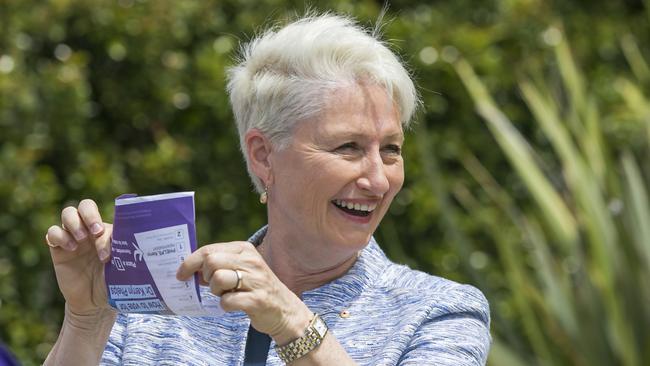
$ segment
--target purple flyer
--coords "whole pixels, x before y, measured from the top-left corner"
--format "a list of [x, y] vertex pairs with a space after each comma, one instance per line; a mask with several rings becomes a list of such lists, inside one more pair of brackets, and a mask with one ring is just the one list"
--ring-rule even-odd
[[181, 192], [148, 196], [124, 195], [115, 199], [115, 212], [111, 246], [111, 259], [105, 266], [105, 278], [110, 305], [120, 312], [157, 314], [166, 315], [214, 316], [224, 312], [219, 305], [218, 297], [209, 295], [201, 297], [197, 273], [188, 281], [178, 281], [175, 276], [179, 265], [197, 248], [195, 224], [194, 192]]

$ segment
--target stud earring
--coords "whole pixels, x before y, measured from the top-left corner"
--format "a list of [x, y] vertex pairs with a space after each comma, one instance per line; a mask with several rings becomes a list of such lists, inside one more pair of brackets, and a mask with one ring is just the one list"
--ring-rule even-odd
[[268, 187], [265, 187], [264, 191], [260, 196], [259, 200], [261, 204], [266, 204], [268, 200]]

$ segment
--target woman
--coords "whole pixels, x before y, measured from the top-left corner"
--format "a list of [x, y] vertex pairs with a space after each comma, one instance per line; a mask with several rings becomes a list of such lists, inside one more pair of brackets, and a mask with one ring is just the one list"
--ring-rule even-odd
[[389, 262], [372, 236], [405, 179], [401, 151], [404, 127], [408, 125], [417, 101], [416, 90], [406, 70], [392, 52], [351, 20], [337, 16], [307, 17], [276, 31], [269, 31], [245, 46], [239, 64], [230, 70], [228, 89], [249, 174], [268, 209], [268, 224], [247, 241], [203, 245], [181, 265], [176, 276], [183, 281], [198, 271], [212, 294], [221, 296], [221, 306], [229, 313], [220, 317], [189, 318], [116, 313], [107, 305], [102, 266], [108, 259], [111, 225], [102, 221], [95, 203], [89, 199], [62, 211], [62, 226], [52, 226], [46, 235], [60, 288], [66, 300], [65, 320], [58, 340], [45, 363], [51, 364], [132, 364], [235, 365], [239, 364], [352, 365], [481, 365], [486, 361], [490, 341], [488, 304], [480, 291]]

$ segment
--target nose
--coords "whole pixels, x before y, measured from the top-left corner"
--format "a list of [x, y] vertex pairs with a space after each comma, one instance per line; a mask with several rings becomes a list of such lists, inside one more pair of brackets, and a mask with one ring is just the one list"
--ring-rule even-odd
[[379, 152], [378, 152], [367, 155], [363, 162], [362, 170], [360, 175], [356, 182], [358, 187], [367, 192], [377, 196], [383, 196], [389, 189], [389, 181], [386, 172], [386, 167]]

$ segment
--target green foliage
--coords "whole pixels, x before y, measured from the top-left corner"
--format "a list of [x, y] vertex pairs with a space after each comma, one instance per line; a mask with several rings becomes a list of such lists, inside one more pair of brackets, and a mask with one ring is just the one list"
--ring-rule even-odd
[[[483, 290], [492, 306], [494, 344], [490, 362], [496, 365], [638, 364], [649, 357], [650, 338], [643, 324], [648, 324], [650, 249], [648, 196], [650, 120], [648, 49], [648, 8], [641, 2], [544, 2], [536, 0], [426, 2], [393, 0], [383, 31], [386, 38], [410, 65], [419, 85], [424, 107], [404, 149], [408, 181], [376, 234], [391, 258], [438, 275], [473, 284]], [[200, 243], [242, 239], [264, 223], [264, 214], [246, 174], [224, 88], [224, 70], [231, 62], [238, 43], [265, 26], [303, 12], [305, 2], [273, 0], [262, 1], [12, 0], [0, 2], [0, 336], [26, 365], [40, 364], [57, 337], [63, 305], [42, 238], [49, 226], [58, 222], [61, 209], [88, 196], [99, 202], [105, 221], [111, 221], [113, 197], [126, 192], [145, 194], [191, 189], [197, 192], [197, 233]], [[371, 27], [381, 11], [380, 1], [321, 1], [313, 8], [347, 12]]]
[[[614, 364], [639, 365], [650, 356], [646, 346], [650, 335], [645, 327], [638, 326], [650, 322], [650, 312], [647, 307], [638, 305], [638, 299], [648, 299], [647, 279], [650, 274], [650, 231], [650, 206], [647, 189], [650, 179], [644, 178], [632, 151], [647, 156], [650, 139], [640, 146], [625, 146], [620, 154], [603, 139], [602, 121], [608, 119], [607, 113], [597, 110], [596, 96], [587, 91], [583, 75], [573, 61], [566, 42], [560, 33], [554, 48], [562, 83], [558, 90], [562, 96], [548, 95], [549, 85], [544, 82], [538, 87], [523, 77], [519, 84], [523, 98], [559, 161], [558, 172], [550, 171], [544, 174], [544, 161], [536, 159], [536, 152], [496, 105], [468, 63], [462, 59], [455, 62], [455, 67], [495, 139], [535, 200], [535, 208], [524, 213], [508, 196], [476, 159], [469, 168], [490, 195], [495, 205], [499, 206], [521, 233], [524, 242], [518, 245], [500, 231], [492, 232], [505, 268], [512, 276], [506, 276], [525, 335], [535, 355], [529, 362], [517, 347], [507, 346], [498, 336], [496, 341], [498, 352], [492, 354], [491, 361], [495, 364], [526, 365], [533, 361], [545, 365], [609, 365]], [[636, 115], [639, 132], [650, 129], [647, 113]], [[645, 111], [650, 105], [638, 99], [631, 109]], [[527, 266], [519, 258], [532, 256], [532, 266]], [[643, 70], [644, 60], [638, 57], [635, 68]], [[551, 177], [563, 179], [560, 184], [554, 184]], [[548, 238], [544, 234], [545, 230], [556, 235]], [[633, 41], [628, 34], [624, 40], [629, 44]], [[511, 357], [519, 352], [519, 360]]]

